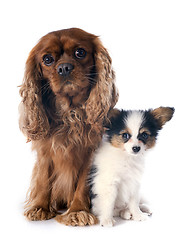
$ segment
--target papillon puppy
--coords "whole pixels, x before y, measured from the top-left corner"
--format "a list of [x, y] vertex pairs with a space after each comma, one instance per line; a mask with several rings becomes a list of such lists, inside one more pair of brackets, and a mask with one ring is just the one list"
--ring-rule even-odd
[[92, 211], [98, 218], [102, 226], [114, 226], [114, 221], [113, 216], [119, 216], [124, 219], [130, 219], [140, 221], [144, 220], [148, 217], [149, 213], [145, 213], [141, 211], [139, 206], [140, 200], [139, 192], [141, 179], [144, 168], [144, 153], [155, 145], [158, 133], [158, 131], [162, 129], [163, 125], [172, 118], [174, 112], [174, 108], [165, 107], [161, 107], [153, 110], [143, 111], [121, 111], [114, 109], [110, 114], [110, 124], [107, 130], [100, 147], [97, 150], [94, 156], [93, 162], [88, 181], [89, 180]]

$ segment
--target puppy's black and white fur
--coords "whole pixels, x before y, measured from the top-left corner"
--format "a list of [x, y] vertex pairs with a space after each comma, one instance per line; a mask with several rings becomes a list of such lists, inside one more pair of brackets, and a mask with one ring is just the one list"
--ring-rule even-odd
[[102, 226], [113, 226], [114, 222], [113, 216], [119, 216], [124, 219], [131, 219], [139, 221], [145, 220], [148, 214], [141, 211], [139, 207], [140, 197], [139, 195], [140, 183], [144, 167], [144, 161], [143, 156], [146, 150], [152, 148], [155, 144], [158, 132], [166, 122], [172, 118], [174, 112], [174, 108], [165, 107], [161, 107], [153, 110], [143, 111], [120, 111], [116, 109], [111, 112], [110, 121], [111, 122], [100, 147], [96, 152], [89, 178], [91, 198], [92, 211], [98, 218]]

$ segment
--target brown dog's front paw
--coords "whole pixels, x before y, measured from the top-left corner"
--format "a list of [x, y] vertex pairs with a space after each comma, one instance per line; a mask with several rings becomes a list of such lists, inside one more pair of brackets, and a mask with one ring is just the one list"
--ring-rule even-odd
[[24, 216], [26, 216], [28, 220], [34, 221], [38, 221], [47, 220], [55, 217], [56, 215], [56, 213], [55, 212], [51, 212], [42, 208], [34, 208], [30, 209], [26, 211], [25, 210]]
[[62, 223], [66, 225], [75, 226], [81, 226], [92, 225], [97, 224], [98, 221], [96, 217], [92, 214], [88, 212], [84, 211], [77, 211], [79, 212], [75, 212], [65, 213], [61, 215], [58, 215], [55, 219], [60, 223]]

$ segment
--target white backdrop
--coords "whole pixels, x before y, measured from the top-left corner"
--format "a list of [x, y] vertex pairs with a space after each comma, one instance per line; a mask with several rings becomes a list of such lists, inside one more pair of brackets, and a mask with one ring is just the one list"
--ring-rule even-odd
[[[171, 237], [179, 240], [185, 238], [184, 230], [185, 202], [184, 192], [185, 178], [184, 154], [185, 146], [184, 138], [185, 132], [184, 128], [185, 108], [184, 86], [185, 74], [185, 2], [178, 0], [145, 0], [89, 1], [76, 0], [44, 1], [40, 0], [24, 1], [17, 0], [7, 1], [1, 2], [0, 27], [0, 57], [1, 81], [0, 103], [1, 109], [0, 126], [1, 132], [0, 197], [1, 213], [0, 234], [3, 239], [17, 238], [22, 239], [45, 239], [64, 238], [64, 234], [69, 239], [75, 238], [92, 239], [99, 237], [105, 237], [127, 239], [159, 239]], [[70, 27], [78, 27], [101, 37], [102, 41], [109, 51], [112, 58], [117, 77], [117, 84], [120, 93], [120, 97], [117, 107], [128, 109], [145, 109], [158, 107], [162, 105], [175, 107], [176, 111], [173, 119], [162, 129], [156, 148], [147, 155], [146, 173], [143, 182], [144, 195], [149, 199], [153, 210], [153, 216], [144, 222], [119, 221], [114, 228], [102, 228], [98, 226], [73, 228], [58, 224], [54, 219], [44, 222], [27, 222], [23, 216], [23, 204], [30, 180], [32, 168], [35, 160], [35, 155], [31, 151], [31, 145], [25, 143], [25, 139], [18, 128], [18, 106], [20, 99], [17, 86], [21, 84], [23, 78], [25, 62], [29, 52], [41, 37], [51, 31]]]

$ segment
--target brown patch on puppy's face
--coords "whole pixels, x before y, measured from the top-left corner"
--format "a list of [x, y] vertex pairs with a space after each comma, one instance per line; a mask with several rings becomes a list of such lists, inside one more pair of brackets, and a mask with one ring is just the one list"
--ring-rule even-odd
[[150, 136], [146, 143], [146, 149], [149, 149], [155, 146], [156, 142], [156, 141], [155, 137], [151, 136]]
[[113, 146], [118, 148], [122, 148], [120, 149], [124, 150], [124, 143], [125, 145], [128, 141], [132, 141], [130, 131], [129, 129], [124, 129], [120, 131], [119, 134], [114, 134], [111, 139], [111, 141], [110, 141]]
[[149, 149], [155, 146], [156, 140], [154, 136], [152, 136], [150, 130], [148, 128], [144, 127], [145, 128], [141, 128], [139, 131], [138, 139], [145, 145], [146, 149]]
[[125, 149], [124, 148], [124, 143], [122, 137], [122, 135], [115, 135], [117, 134], [113, 135], [111, 139], [111, 143], [114, 147], [119, 148]]

